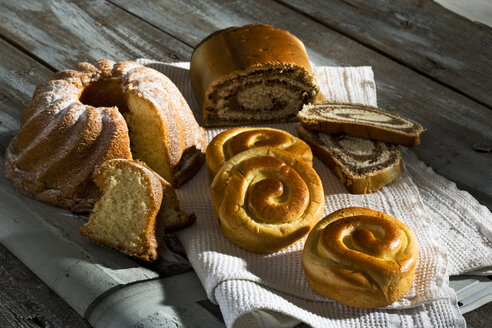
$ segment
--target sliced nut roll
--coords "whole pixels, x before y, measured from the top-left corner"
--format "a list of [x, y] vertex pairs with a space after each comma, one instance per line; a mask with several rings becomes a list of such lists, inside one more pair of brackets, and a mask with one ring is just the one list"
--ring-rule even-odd
[[362, 194], [375, 192], [394, 180], [401, 174], [402, 168], [401, 154], [398, 146], [377, 141], [359, 138], [347, 135], [330, 135], [319, 132], [305, 130], [299, 123], [296, 127], [297, 135], [310, 145], [316, 157], [322, 160], [345, 186], [349, 192], [356, 194]]
[[358, 104], [346, 103], [331, 103], [326, 102], [322, 103], [305, 105], [302, 110], [298, 113], [298, 117], [304, 127], [308, 130], [319, 131], [328, 134], [346, 134], [362, 138], [371, 139], [394, 144], [398, 144], [409, 147], [419, 145], [420, 143], [420, 134], [426, 130], [418, 123], [408, 118], [390, 111], [376, 107]]

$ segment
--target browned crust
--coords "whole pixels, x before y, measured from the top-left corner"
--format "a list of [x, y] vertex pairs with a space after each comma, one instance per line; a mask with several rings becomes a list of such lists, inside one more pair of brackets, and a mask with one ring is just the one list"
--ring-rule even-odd
[[[139, 170], [144, 177], [148, 180], [150, 196], [153, 201], [146, 218], [147, 223], [145, 229], [141, 232], [142, 239], [140, 252], [134, 252], [117, 245], [111, 244], [106, 240], [97, 238], [91, 229], [91, 222], [95, 220], [94, 213], [90, 215], [88, 223], [81, 227], [79, 233], [84, 236], [92, 239], [102, 245], [113, 248], [125, 254], [142, 259], [146, 261], [153, 261], [157, 259], [159, 253], [165, 246], [164, 237], [165, 233], [173, 232], [189, 226], [195, 222], [196, 218], [194, 213], [189, 214], [181, 211], [179, 201], [173, 187], [165, 180], [141, 161], [135, 160], [114, 159], [106, 162], [96, 168], [94, 172], [94, 179], [100, 189], [104, 192], [106, 188], [105, 181], [103, 177], [104, 170], [125, 166], [135, 170]], [[165, 216], [164, 206], [171, 208], [178, 220], [169, 218]]]
[[[169, 78], [159, 72], [149, 68], [142, 66], [128, 74], [128, 97], [131, 95], [143, 101], [151, 108], [155, 110], [159, 123], [159, 135], [154, 137], [161, 139], [164, 145], [164, 150], [162, 155], [168, 164], [169, 171], [158, 173], [176, 188], [184, 184], [191, 179], [200, 168], [204, 161], [204, 152], [206, 145], [206, 138], [204, 129], [198, 125], [186, 101], [179, 90]], [[155, 74], [152, 77], [155, 85], [151, 86], [150, 90], [144, 90], [139, 85], [140, 81], [146, 79], [146, 75]], [[144, 95], [146, 91], [151, 95], [153, 91], [152, 87], [158, 90], [162, 90], [163, 94], [167, 94], [167, 101], [158, 101], [162, 98]], [[152, 166], [152, 162], [147, 163]]]
[[357, 194], [363, 194], [375, 192], [396, 179], [401, 174], [402, 166], [400, 151], [398, 149], [398, 160], [392, 165], [386, 168], [364, 176], [354, 176], [338, 161], [331, 154], [328, 148], [316, 142], [310, 134], [310, 132], [305, 130], [300, 124], [296, 126], [296, 131], [299, 137], [308, 143], [316, 156], [335, 174], [341, 183], [343, 183], [350, 193]]
[[181, 230], [190, 226], [196, 221], [196, 215], [193, 213], [188, 214], [180, 210], [178, 214], [180, 218], [179, 222], [173, 223], [172, 224], [168, 222], [163, 221], [164, 225], [164, 230], [168, 233], [177, 232], [175, 231]]
[[[171, 233], [189, 226], [193, 224], [196, 220], [196, 215], [193, 213], [188, 214], [181, 210], [179, 200], [173, 186], [156, 172], [151, 169], [148, 165], [143, 162], [136, 160], [132, 160], [136, 163], [144, 167], [153, 174], [156, 179], [160, 182], [163, 196], [161, 205], [156, 217], [156, 236], [163, 236], [157, 240], [161, 240], [164, 236], [164, 232]], [[180, 218], [178, 222], [172, 222], [169, 218], [165, 216], [164, 206], [169, 206], [173, 210], [175, 215]], [[203, 155], [199, 165], [201, 166], [203, 161]], [[159, 235], [157, 232], [157, 226], [159, 226]]]
[[[198, 103], [202, 107], [203, 122], [204, 126], [220, 126], [225, 124], [208, 118], [206, 108], [211, 106], [209, 98], [216, 85], [235, 76], [245, 75], [258, 68], [281, 67], [294, 68], [305, 73], [307, 79], [311, 81], [314, 93], [311, 102], [315, 99], [319, 89], [314, 78], [308, 56], [302, 42], [287, 31], [263, 24], [254, 24], [241, 27], [232, 27], [212, 33], [195, 47], [190, 62], [190, 78]], [[236, 122], [225, 122], [226, 125], [233, 126]], [[295, 116], [286, 120], [288, 121], [296, 120]], [[237, 125], [246, 123], [237, 121]]]
[[208, 128], [219, 127], [238, 127], [253, 123], [256, 124], [284, 123], [294, 122], [298, 122], [297, 116], [293, 115], [289, 117], [283, 118], [262, 119], [261, 122], [257, 121], [245, 120], [228, 120], [228, 121], [217, 119], [219, 120], [211, 119], [206, 115], [202, 113], [203, 126]]
[[215, 136], [210, 142], [206, 150], [206, 160], [210, 181], [213, 181], [214, 176], [231, 156], [224, 148], [228, 142], [232, 141], [234, 137], [244, 132], [253, 132], [257, 131], [262, 133], [263, 135], [271, 133], [276, 133], [286, 137], [288, 141], [284, 146], [284, 144], [277, 146], [277, 147], [288, 151], [298, 156], [299, 156], [311, 165], [313, 156], [310, 148], [307, 143], [300, 139], [283, 130], [264, 127], [260, 128], [235, 128], [229, 129]]
[[[180, 187], [192, 179], [200, 169], [205, 161], [205, 154], [200, 149], [196, 149], [196, 147], [193, 147], [188, 150], [184, 152], [181, 160], [178, 164], [174, 169], [172, 185], [175, 189]], [[190, 163], [186, 163], [187, 160]]]
[[[175, 191], [173, 187], [164, 179], [154, 172], [156, 176], [160, 181], [162, 186], [163, 192], [163, 200], [160, 211], [157, 215], [157, 220], [162, 226], [166, 233], [170, 233], [187, 227], [193, 224], [196, 220], [196, 215], [193, 213], [188, 214], [181, 210], [179, 200]], [[173, 209], [175, 217], [179, 218], [178, 220], [167, 218], [164, 209], [165, 205]]]

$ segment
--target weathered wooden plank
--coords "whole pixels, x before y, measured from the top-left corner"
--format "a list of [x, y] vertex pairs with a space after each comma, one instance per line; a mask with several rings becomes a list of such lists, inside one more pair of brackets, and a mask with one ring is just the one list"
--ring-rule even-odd
[[10, 327], [72, 327], [77, 328], [90, 327], [88, 323], [84, 320], [74, 311], [46, 285], [40, 280], [26, 267], [7, 250], [4, 246], [0, 245], [0, 277], [2, 277], [0, 285], [0, 326], [5, 328]]
[[4, 129], [16, 130], [20, 123], [20, 116], [22, 108], [28, 103], [31, 98], [36, 86], [48, 78], [53, 72], [26, 55], [0, 38], [0, 90], [2, 91], [0, 95], [0, 110], [3, 114], [0, 126]]
[[373, 1], [355, 0], [316, 0], [312, 1], [292, 0], [279, 0], [280, 2], [308, 15], [323, 24], [407, 66], [414, 70], [458, 91], [492, 109], [492, 83], [489, 78], [492, 74], [492, 28], [481, 24], [474, 23], [444, 8], [432, 0], [408, 0], [404, 1], [378, 0]]
[[0, 34], [11, 42], [58, 70], [73, 66], [76, 62], [85, 61], [93, 62], [102, 58], [109, 58], [115, 60], [124, 60], [148, 57], [169, 61], [183, 60], [189, 53], [191, 48], [106, 1], [37, 1], [33, 0], [21, 1], [0, 0], [1, 9], [0, 14]]
[[[88, 323], [83, 319], [46, 285], [2, 245], [0, 245], [0, 275], [2, 279], [0, 285], [0, 327], [89, 327]], [[16, 132], [20, 124], [20, 116], [22, 108], [29, 102], [36, 86], [51, 76], [54, 72], [47, 68], [0, 38], [0, 157], [3, 166], [3, 154], [8, 143]]]
[[492, 141], [492, 111], [462, 95], [451, 90], [404, 66], [297, 12], [280, 4], [267, 1], [235, 1], [221, 2], [169, 1], [154, 2], [148, 6], [140, 6], [129, 0], [111, 0], [120, 6], [176, 37], [186, 43], [195, 45], [204, 37], [215, 30], [234, 25], [242, 25], [250, 23], [267, 23], [290, 31], [304, 41], [311, 59], [315, 64], [333, 66], [372, 66], [375, 74], [380, 106], [405, 115], [422, 123], [428, 130], [423, 136], [421, 145], [415, 148], [417, 155], [442, 175], [456, 182], [458, 186], [471, 192], [477, 199], [492, 209], [492, 174], [490, 168], [492, 161], [489, 154], [475, 152], [472, 148], [473, 143]]
[[30, 100], [37, 85], [49, 78], [54, 72], [40, 64], [0, 38], [0, 136], [0, 153], [3, 155], [8, 144], [17, 131], [20, 125], [20, 117], [22, 109]]
[[[0, 275], [3, 281], [0, 285], [0, 327], [90, 327], [87, 323], [47, 286], [42, 282], [6, 249], [0, 244]], [[21, 111], [30, 100], [37, 85], [47, 80], [54, 72], [2, 39], [0, 40], [0, 165], [3, 165], [3, 155], [8, 144], [19, 128]], [[192, 270], [188, 263], [185, 259], [181, 263], [176, 260], [179, 256], [174, 255], [145, 266], [165, 277]], [[77, 240], [77, 231], [80, 226], [80, 219], [63, 222], [64, 228], [71, 227], [65, 233], [71, 240]], [[175, 249], [180, 247], [179, 243], [174, 235], [169, 235], [166, 239], [170, 248]], [[56, 226], [56, 221], [48, 214], [43, 216]], [[41, 212], [49, 207], [44, 205]], [[100, 247], [92, 243], [90, 247]], [[135, 275], [134, 270], [127, 273]], [[70, 214], [67, 210], [65, 216]], [[115, 256], [123, 256], [115, 253]]]
[[[31, 97], [36, 86], [49, 78], [53, 71], [70, 67], [81, 60], [93, 62], [104, 57], [119, 60], [134, 59], [140, 57], [151, 57], [170, 61], [184, 59], [189, 53], [191, 48], [117, 7], [106, 2], [98, 1], [83, 2], [51, 1], [42, 2], [34, 1], [13, 2], [0, 0], [0, 22], [0, 33], [7, 41], [0, 39], [0, 85], [2, 92], [0, 96], [0, 126], [1, 140], [0, 149], [4, 149], [19, 126], [20, 113]], [[30, 54], [30, 58], [23, 53]], [[41, 65], [39, 61], [46, 64]]]
[[469, 328], [477, 328], [490, 326], [491, 322], [491, 317], [490, 313], [492, 312], [492, 302], [490, 302], [473, 311], [467, 313], [463, 315]]

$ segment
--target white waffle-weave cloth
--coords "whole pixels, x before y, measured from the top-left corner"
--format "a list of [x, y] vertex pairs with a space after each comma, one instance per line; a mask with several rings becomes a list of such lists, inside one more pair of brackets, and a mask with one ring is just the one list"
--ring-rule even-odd
[[[251, 253], [237, 246], [224, 237], [216, 223], [209, 195], [210, 182], [205, 167], [188, 183], [177, 191], [183, 209], [197, 214], [197, 222], [192, 226], [179, 233], [180, 240], [211, 301], [219, 305], [227, 327], [287, 327], [296, 325], [301, 321], [315, 327], [461, 327], [466, 324], [457, 307], [455, 294], [448, 284], [449, 274], [458, 274], [480, 270], [487, 274], [492, 264], [491, 248], [492, 244], [492, 214], [469, 194], [456, 188], [455, 184], [438, 175], [425, 165], [409, 150], [404, 150], [404, 168], [400, 177], [377, 192], [365, 195], [351, 195], [322, 162], [315, 158], [313, 165], [323, 183], [326, 200], [324, 215], [348, 206], [364, 206], [387, 213], [399, 219], [413, 229], [419, 239], [420, 253], [413, 286], [403, 298], [387, 307], [375, 309], [356, 309], [327, 299], [315, 293], [307, 284], [301, 264], [301, 255], [305, 239], [277, 253], [264, 255]], [[375, 81], [371, 67], [312, 67], [324, 96], [330, 100], [377, 105]], [[194, 97], [189, 78], [189, 63], [167, 64], [140, 58], [140, 63], [163, 72], [179, 87], [199, 121], [199, 107]], [[271, 127], [282, 129], [294, 134], [294, 124], [270, 124]], [[206, 130], [208, 141], [225, 129], [214, 128]], [[454, 251], [459, 244], [459, 253]]]

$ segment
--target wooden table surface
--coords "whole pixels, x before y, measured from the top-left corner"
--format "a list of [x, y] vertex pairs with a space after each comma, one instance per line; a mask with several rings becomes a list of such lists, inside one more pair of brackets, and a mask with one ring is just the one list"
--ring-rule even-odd
[[[439, 173], [469, 192], [484, 205], [492, 210], [492, 153], [473, 150], [480, 145], [492, 145], [492, 28], [472, 22], [447, 10], [430, 0], [367, 1], [363, 0], [196, 1], [186, 0], [135, 1], [127, 0], [66, 1], [54, 0], [38, 1], [30, 0], [18, 1], [0, 0], [0, 152], [2, 156], [8, 143], [19, 128], [21, 110], [29, 101], [36, 86], [47, 79], [56, 71], [71, 67], [79, 61], [94, 62], [101, 58], [124, 60], [144, 57], [165, 61], [188, 61], [194, 46], [211, 32], [230, 26], [239, 26], [251, 23], [266, 23], [290, 31], [305, 43], [311, 60], [317, 65], [340, 66], [372, 66], [376, 81], [379, 106], [408, 116], [421, 123], [427, 130], [423, 135], [421, 145], [413, 149], [419, 158]], [[87, 323], [15, 258], [7, 249], [0, 246], [0, 327], [87, 327]], [[464, 316], [471, 327], [490, 325], [491, 303]], [[218, 311], [213, 305], [208, 304], [210, 311]]]

